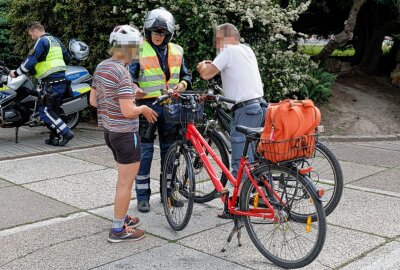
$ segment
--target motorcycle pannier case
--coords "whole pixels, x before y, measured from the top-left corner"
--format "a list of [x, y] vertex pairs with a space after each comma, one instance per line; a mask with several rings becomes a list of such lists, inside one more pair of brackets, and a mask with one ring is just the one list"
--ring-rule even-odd
[[73, 113], [78, 112], [84, 109], [88, 106], [88, 92], [89, 92], [91, 88], [89, 84], [85, 83], [81, 83], [81, 84], [72, 85], [71, 87], [74, 95], [74, 97], [63, 100], [63, 102], [62, 107], [65, 115], [68, 115]]
[[315, 131], [320, 122], [321, 118], [320, 112], [318, 108], [314, 106], [312, 100], [285, 100], [281, 102], [269, 105], [265, 121], [264, 127], [257, 150], [264, 158], [274, 163], [305, 157], [309, 158], [314, 154], [316, 141], [316, 136]]

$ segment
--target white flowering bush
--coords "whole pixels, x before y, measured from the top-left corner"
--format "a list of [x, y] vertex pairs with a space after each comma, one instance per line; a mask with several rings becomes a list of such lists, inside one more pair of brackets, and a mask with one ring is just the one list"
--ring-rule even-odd
[[213, 46], [213, 27], [221, 23], [230, 22], [237, 26], [241, 34], [242, 42], [247, 43], [254, 49], [257, 58], [264, 87], [265, 97], [271, 101], [277, 101], [287, 97], [296, 98], [314, 98], [324, 101], [328, 95], [317, 95], [315, 87], [321, 84], [320, 78], [328, 78], [328, 83], [322, 84], [330, 86], [335, 77], [318, 76], [320, 71], [315, 63], [311, 61], [307, 55], [296, 51], [295, 35], [297, 34], [292, 27], [292, 22], [298, 19], [299, 14], [305, 11], [311, 1], [295, 4], [299, 1], [291, 1], [287, 8], [281, 8], [278, 0], [243, 0], [239, 1], [223, 0], [196, 0], [192, 1], [182, 0], [170, 1], [162, 0], [160, 1], [140, 1], [130, 3], [133, 10], [135, 5], [141, 8], [139, 12], [131, 15], [131, 22], [135, 25], [140, 26], [147, 11], [160, 6], [167, 8], [175, 17], [177, 24], [177, 30], [175, 34], [175, 42], [179, 43], [185, 50], [185, 57], [193, 73], [194, 87], [200, 88], [204, 87], [195, 69], [196, 64], [203, 59], [212, 59], [216, 56]]
[[[205, 84], [199, 77], [196, 70], [196, 64], [202, 60], [215, 58], [215, 51], [213, 44], [213, 30], [216, 25], [229, 22], [237, 26], [241, 34], [242, 42], [249, 44], [253, 49], [257, 57], [264, 88], [265, 97], [271, 101], [277, 101], [287, 97], [307, 98], [306, 97], [325, 99], [326, 95], [317, 95], [322, 85], [329, 87], [335, 77], [329, 76], [320, 76], [322, 71], [304, 54], [297, 52], [295, 38], [298, 34], [292, 29], [292, 22], [298, 19], [299, 14], [305, 11], [309, 5], [309, 1], [291, 0], [287, 8], [282, 8], [279, 4], [281, 0], [241, 0], [237, 1], [227, 0], [134, 0], [111, 0], [104, 2], [77, 0], [60, 1], [52, 0], [32, 0], [28, 1], [18, 0], [13, 0], [10, 11], [13, 39], [16, 44], [16, 49], [21, 55], [25, 55], [33, 45], [26, 43], [25, 27], [30, 20], [39, 20], [44, 23], [48, 31], [61, 38], [64, 42], [73, 37], [77, 37], [88, 43], [91, 49], [90, 58], [84, 62], [91, 70], [102, 60], [107, 57], [108, 43], [108, 37], [113, 27], [118, 24], [131, 24], [142, 30], [143, 26], [143, 20], [148, 11], [161, 6], [169, 10], [175, 17], [177, 26], [173, 40], [184, 48], [186, 61], [193, 75], [193, 88], [204, 88]], [[42, 10], [52, 10], [44, 16]], [[28, 6], [30, 11], [26, 13]]]

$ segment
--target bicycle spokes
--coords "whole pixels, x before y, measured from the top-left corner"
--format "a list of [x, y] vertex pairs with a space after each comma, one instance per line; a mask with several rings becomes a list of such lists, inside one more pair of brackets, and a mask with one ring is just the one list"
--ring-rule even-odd
[[[243, 184], [240, 201], [240, 210], [248, 214], [242, 217], [247, 230], [251, 239], [260, 252], [271, 261], [280, 266], [288, 268], [293, 268], [305, 266], [313, 260], [321, 250], [325, 237], [326, 226], [324, 213], [322, 205], [310, 186], [301, 175], [295, 174], [291, 170], [280, 167], [270, 168], [266, 166], [254, 172], [254, 181], [248, 180]], [[314, 214], [316, 217], [314, 221]]]
[[168, 150], [163, 168], [162, 181], [162, 190], [161, 190], [164, 209], [168, 222], [173, 229], [178, 230], [182, 230], [189, 222], [193, 207], [195, 186], [194, 180], [193, 169], [190, 157], [188, 153], [184, 148], [177, 144], [175, 144]]

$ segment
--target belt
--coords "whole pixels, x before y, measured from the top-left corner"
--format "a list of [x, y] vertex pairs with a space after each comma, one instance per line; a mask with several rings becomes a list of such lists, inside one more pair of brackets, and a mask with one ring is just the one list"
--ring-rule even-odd
[[64, 78], [59, 78], [55, 79], [42, 79], [40, 83], [42, 85], [53, 85], [66, 82], [66, 79]]
[[257, 103], [260, 103], [262, 100], [261, 96], [260, 98], [256, 98], [241, 102], [236, 103], [231, 109], [232, 114], [235, 110], [236, 110], [242, 107]]

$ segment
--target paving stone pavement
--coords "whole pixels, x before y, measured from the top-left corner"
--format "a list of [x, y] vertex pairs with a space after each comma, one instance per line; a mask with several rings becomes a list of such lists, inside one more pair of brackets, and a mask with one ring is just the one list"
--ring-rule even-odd
[[[245, 231], [242, 235], [243, 246], [238, 248], [235, 239], [224, 253], [220, 252], [232, 227], [232, 222], [215, 217], [223, 205], [217, 200], [202, 205], [196, 204], [189, 224], [183, 231], [175, 232], [169, 226], [165, 218], [159, 195], [159, 151], [157, 147], [151, 176], [152, 182], [151, 213], [143, 214], [136, 211], [135, 194], [133, 190], [130, 212], [141, 218], [141, 226], [147, 233], [143, 240], [129, 243], [111, 244], [106, 241], [112, 218], [114, 191], [117, 173], [111, 153], [104, 144], [101, 130], [81, 128], [76, 131], [77, 136], [64, 148], [44, 146], [43, 140], [48, 136], [44, 129], [26, 129], [21, 132], [19, 145], [12, 141], [13, 132], [0, 130], [0, 269], [177, 269], [279, 269], [261, 255], [253, 245]], [[400, 217], [399, 213], [400, 197], [400, 140], [373, 142], [355, 141], [328, 144], [340, 161], [344, 174], [345, 186], [342, 199], [338, 207], [327, 219], [328, 225], [327, 236], [324, 247], [318, 258], [304, 269], [400, 269]]]

